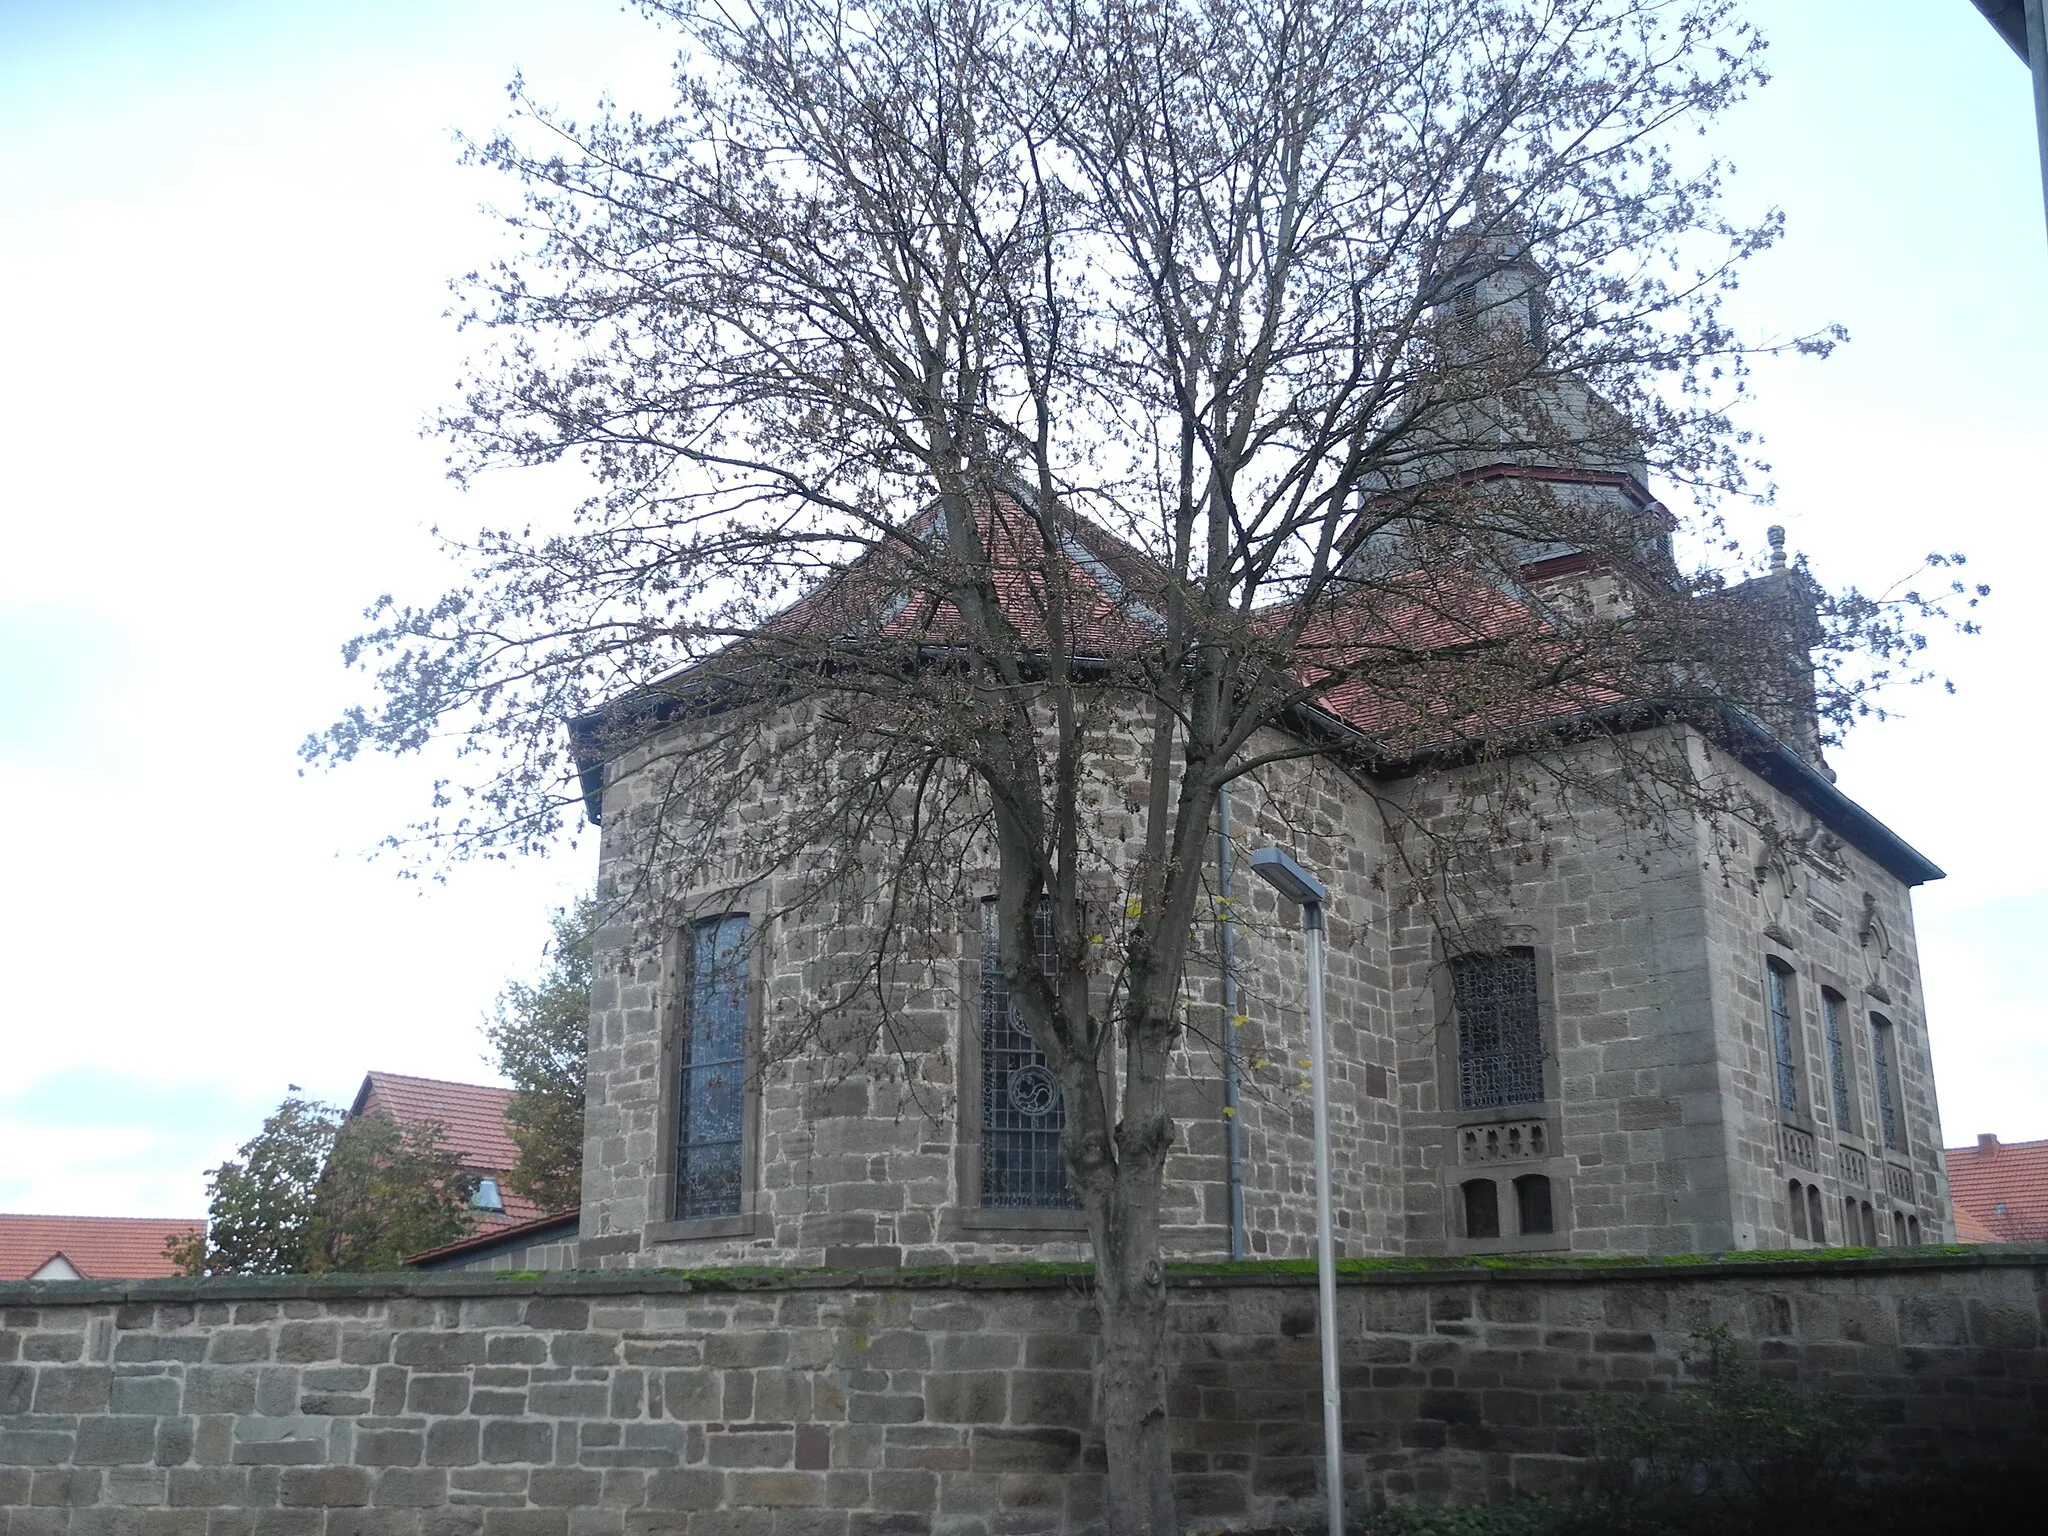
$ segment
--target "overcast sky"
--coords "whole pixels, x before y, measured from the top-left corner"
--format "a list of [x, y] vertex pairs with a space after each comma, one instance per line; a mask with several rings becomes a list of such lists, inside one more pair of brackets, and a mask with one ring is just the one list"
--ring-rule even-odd
[[[346, 1101], [368, 1068], [486, 1081], [479, 1022], [507, 977], [537, 970], [549, 914], [590, 879], [592, 838], [543, 863], [467, 869], [442, 885], [409, 881], [365, 852], [425, 803], [426, 769], [382, 762], [302, 778], [294, 748], [363, 690], [337, 653], [376, 594], [432, 595], [453, 579], [425, 532], [563, 504], [575, 486], [510, 478], [458, 493], [420, 424], [449, 395], [463, 345], [443, 316], [447, 282], [497, 249], [484, 202], [510, 194], [455, 162], [454, 131], [489, 132], [516, 70], [543, 100], [584, 108], [602, 91], [658, 104], [670, 48], [646, 23], [601, 0], [0, 0], [0, 1210], [137, 1215], [203, 1212], [204, 1169], [231, 1152], [292, 1083]], [[2039, 811], [2048, 493], [2048, 258], [2024, 69], [1964, 0], [1757, 0], [1778, 78], [1726, 131], [1742, 207], [1784, 206], [1791, 233], [1746, 281], [1740, 315], [1755, 333], [1781, 336], [1840, 320], [1854, 339], [1830, 361], [1765, 365], [1749, 424], [1768, 439], [1779, 505], [1744, 515], [1747, 533], [1779, 520], [1826, 581], [1884, 587], [1932, 548], [1961, 548], [1996, 590], [1982, 639], [1937, 647], [1960, 692], [1902, 699], [1905, 718], [1860, 731], [1836, 760], [1843, 787], [1949, 871], [1919, 896], [1920, 942], [1946, 1140], [2048, 1138], [2048, 1041], [2033, 958], [2048, 926], [2048, 835]]]

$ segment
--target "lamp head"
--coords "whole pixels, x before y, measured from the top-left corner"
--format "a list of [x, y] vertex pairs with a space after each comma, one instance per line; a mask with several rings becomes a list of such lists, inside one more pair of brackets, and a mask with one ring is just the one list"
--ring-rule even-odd
[[1278, 846], [1254, 851], [1251, 860], [1252, 871], [1272, 885], [1282, 896], [1303, 907], [1304, 928], [1320, 928], [1322, 908], [1327, 898], [1327, 890], [1315, 876]]

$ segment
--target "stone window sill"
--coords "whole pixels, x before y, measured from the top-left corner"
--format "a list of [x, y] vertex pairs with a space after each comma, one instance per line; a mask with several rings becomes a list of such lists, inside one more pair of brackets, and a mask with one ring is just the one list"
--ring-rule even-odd
[[770, 1236], [767, 1220], [762, 1215], [743, 1213], [735, 1216], [657, 1222], [651, 1223], [644, 1229], [643, 1240], [646, 1245], [738, 1237]]

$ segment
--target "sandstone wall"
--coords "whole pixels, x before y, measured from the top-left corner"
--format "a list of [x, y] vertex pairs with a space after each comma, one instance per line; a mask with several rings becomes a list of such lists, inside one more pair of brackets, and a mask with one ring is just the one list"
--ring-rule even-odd
[[[1090, 1530], [1101, 1500], [1101, 1453], [1091, 1411], [1092, 1315], [1082, 1279], [1045, 1274], [727, 1275], [611, 1270], [508, 1281], [468, 1274], [349, 1279], [0, 1285], [0, 1536], [955, 1536]], [[1588, 1470], [1578, 1405], [1599, 1390], [1671, 1391], [1691, 1327], [1726, 1322], [1765, 1371], [1863, 1400], [1894, 1462], [2039, 1454], [2048, 1430], [2048, 1248], [1671, 1267], [1374, 1273], [1347, 1277], [1340, 1296], [1349, 1480], [1362, 1495], [1470, 1499], [1571, 1485]], [[1183, 1512], [1192, 1530], [1313, 1517], [1320, 1439], [1313, 1279], [1242, 1271], [1176, 1279], [1171, 1390]]]

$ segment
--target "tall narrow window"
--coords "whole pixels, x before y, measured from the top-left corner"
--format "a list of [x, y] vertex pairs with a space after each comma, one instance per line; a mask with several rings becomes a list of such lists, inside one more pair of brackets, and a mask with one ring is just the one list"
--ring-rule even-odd
[[1492, 1179], [1474, 1179], [1463, 1183], [1461, 1189], [1465, 1220], [1465, 1236], [1474, 1239], [1499, 1238], [1500, 1232], [1498, 1189]]
[[1817, 1186], [1808, 1186], [1806, 1195], [1810, 1218], [1811, 1238], [1815, 1243], [1825, 1243], [1827, 1239], [1825, 1212], [1822, 1194]]
[[1804, 1188], [1800, 1181], [1794, 1180], [1789, 1185], [1790, 1226], [1794, 1237], [1803, 1240], [1809, 1238], [1808, 1210], [1804, 1195]]
[[1842, 998], [1832, 990], [1822, 989], [1822, 1000], [1833, 1106], [1837, 1132], [1853, 1132], [1854, 1124], [1848, 1088], [1848, 1075], [1845, 1047], [1841, 1031]]
[[[1020, 1209], [1074, 1209], [1079, 1203], [1069, 1188], [1059, 1151], [1065, 1111], [1059, 1082], [1018, 1015], [1002, 973], [996, 902], [987, 899], [982, 906], [982, 949], [980, 1015], [981, 1055], [981, 1204], [985, 1207]], [[1050, 903], [1041, 903], [1035, 916], [1034, 935], [1038, 964], [1049, 977], [1058, 973]]]
[[1901, 1147], [1898, 1104], [1892, 1059], [1892, 1024], [1874, 1013], [1870, 1021], [1873, 1065], [1883, 1143], [1886, 1148], [1896, 1150]]
[[1544, 1175], [1525, 1175], [1515, 1179], [1514, 1184], [1517, 1200], [1519, 1230], [1523, 1235], [1548, 1234], [1554, 1232], [1551, 1180]]
[[1793, 1111], [1798, 1109], [1797, 1074], [1793, 1043], [1792, 974], [1791, 969], [1774, 959], [1767, 963], [1767, 989], [1778, 1104], [1782, 1110]]
[[698, 921], [692, 932], [686, 1014], [680, 1034], [680, 1071], [674, 1216], [686, 1220], [738, 1215], [741, 1207], [747, 980], [748, 918], [742, 914]]
[[1481, 1109], [1541, 1101], [1544, 1096], [1542, 1049], [1534, 950], [1524, 946], [1491, 953], [1454, 957], [1450, 965], [1459, 1041], [1459, 1103], [1463, 1109]]

